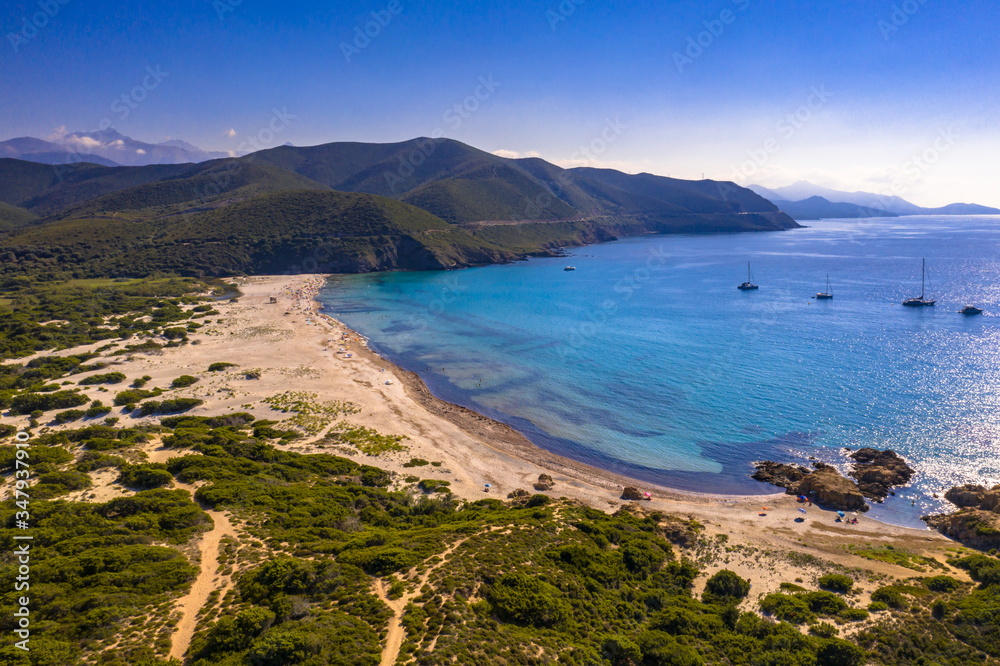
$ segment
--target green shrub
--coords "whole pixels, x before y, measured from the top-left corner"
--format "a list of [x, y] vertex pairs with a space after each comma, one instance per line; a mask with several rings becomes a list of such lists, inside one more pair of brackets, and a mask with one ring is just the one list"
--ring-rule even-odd
[[840, 639], [831, 639], [824, 642], [817, 652], [816, 666], [859, 666], [866, 663], [867, 659], [865, 652], [858, 646]]
[[188, 375], [182, 375], [171, 382], [171, 389], [186, 388], [196, 383], [200, 380], [196, 377]]
[[403, 464], [403, 468], [411, 468], [425, 466], [431, 464], [426, 460], [418, 458], [412, 458], [411, 460]]
[[773, 593], [766, 596], [760, 603], [760, 607], [767, 613], [773, 615], [779, 619], [794, 624], [802, 624], [811, 620], [814, 616], [806, 602], [797, 596], [791, 596], [778, 593]]
[[503, 575], [488, 588], [486, 596], [495, 614], [502, 620], [525, 626], [550, 627], [564, 622], [568, 617], [569, 613], [560, 591], [549, 584], [523, 573], [509, 573]]
[[816, 591], [800, 595], [800, 597], [808, 606], [812, 612], [822, 615], [836, 615], [848, 607], [847, 603], [839, 596], [833, 593], [825, 591]]
[[820, 587], [825, 589], [844, 593], [849, 592], [852, 588], [854, 583], [853, 579], [847, 576], [836, 574], [829, 574], [822, 576], [819, 580]]
[[133, 405], [145, 399], [158, 396], [161, 392], [157, 390], [129, 389], [116, 394], [114, 401], [114, 406], [122, 406]]
[[60, 472], [56, 471], [41, 475], [31, 491], [32, 499], [46, 499], [59, 496], [70, 492], [85, 489], [92, 485], [90, 478], [87, 474], [76, 471], [70, 471]]
[[86, 410], [85, 414], [87, 418], [97, 418], [111, 412], [112, 408], [104, 405], [101, 401], [96, 400], [91, 403], [90, 407]]
[[175, 414], [187, 411], [201, 405], [204, 401], [200, 399], [190, 398], [178, 398], [164, 401], [146, 401], [139, 405], [138, 417], [142, 417], [160, 414]]
[[679, 643], [675, 637], [662, 631], [653, 630], [640, 633], [638, 640], [638, 645], [643, 656], [642, 666], [700, 666], [705, 663], [696, 650], [690, 646]]
[[884, 602], [878, 601], [874, 601], [869, 604], [867, 608], [869, 612], [880, 612], [887, 611], [890, 607]]
[[80, 380], [79, 384], [82, 385], [117, 384], [125, 381], [126, 377], [123, 373], [117, 372], [94, 375]]
[[105, 455], [96, 451], [85, 451], [81, 456], [74, 468], [80, 472], [89, 472], [97, 470], [115, 467], [119, 468], [127, 464], [126, 459], [116, 456]]
[[961, 583], [957, 580], [949, 576], [941, 575], [923, 579], [923, 583], [929, 590], [937, 592], [948, 593], [952, 592], [961, 587]]
[[424, 479], [419, 482], [418, 487], [426, 493], [451, 493], [450, 488], [450, 482], [443, 480], [438, 480]]
[[839, 632], [837, 628], [831, 624], [821, 622], [809, 627], [809, 633], [812, 635], [828, 639], [837, 636]]
[[[34, 472], [38, 474], [53, 470], [56, 466], [61, 465], [73, 460], [73, 455], [63, 447], [34, 444], [28, 450], [29, 460]], [[0, 472], [8, 472], [14, 470], [16, 465], [16, 447], [12, 445], [0, 446]]]
[[63, 424], [84, 418], [87, 414], [87, 411], [72, 409], [74, 410], [69, 410], [58, 413], [53, 417], [56, 424]]
[[706, 592], [715, 597], [723, 599], [741, 599], [747, 596], [751, 587], [751, 583], [747, 580], [743, 579], [734, 572], [729, 570], [721, 570], [708, 579], [706, 583]]
[[841, 619], [853, 622], [866, 620], [870, 616], [869, 612], [863, 609], [852, 608], [848, 608], [841, 611], [838, 615]]
[[603, 641], [601, 650], [602, 656], [614, 666], [629, 666], [633, 664], [638, 664], [642, 661], [643, 655], [638, 645], [627, 638], [620, 636], [613, 636], [607, 638]]
[[58, 391], [50, 393], [26, 393], [17, 395], [12, 398], [10, 407], [13, 415], [29, 415], [36, 411], [44, 412], [57, 409], [66, 409], [80, 406], [88, 402], [87, 396], [79, 393], [64, 391]]
[[881, 602], [894, 609], [901, 609], [906, 607], [906, 602], [904, 597], [900, 591], [890, 586], [881, 588], [872, 593], [871, 598], [873, 602]]
[[126, 465], [121, 468], [121, 473], [117, 480], [121, 484], [131, 488], [153, 489], [171, 485], [174, 476], [167, 470], [166, 464], [156, 463], [145, 463], [136, 465]]
[[208, 372], [217, 372], [226, 370], [233, 367], [238, 367], [237, 364], [230, 363], [224, 362], [216, 362], [211, 364], [208, 368]]

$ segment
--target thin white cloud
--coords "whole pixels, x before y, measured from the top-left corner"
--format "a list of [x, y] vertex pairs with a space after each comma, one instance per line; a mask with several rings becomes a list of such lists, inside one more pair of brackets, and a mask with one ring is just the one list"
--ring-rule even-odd
[[146, 151], [145, 150], [140, 148], [136, 150], [136, 153], [140, 155], [145, 155], [146, 153]]
[[532, 158], [540, 158], [541, 154], [536, 151], [529, 151], [522, 153], [516, 151], [501, 149], [493, 152], [492, 154], [500, 157], [509, 159]]
[[237, 131], [233, 128], [231, 128], [225, 132], [225, 136], [230, 137], [228, 138], [233, 138], [237, 136]]

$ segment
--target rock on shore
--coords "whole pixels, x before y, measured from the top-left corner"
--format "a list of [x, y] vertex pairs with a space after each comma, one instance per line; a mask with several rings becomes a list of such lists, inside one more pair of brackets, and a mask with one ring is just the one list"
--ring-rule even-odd
[[964, 545], [981, 550], [989, 550], [1000, 547], [1000, 514], [978, 509], [965, 509], [955, 513], [926, 516], [922, 518], [929, 526], [938, 530], [941, 534], [958, 541]]
[[959, 507], [959, 511], [949, 514], [941, 514], [926, 516], [922, 518], [927, 524], [945, 535], [973, 548], [987, 550], [1000, 547], [1000, 485], [989, 489], [984, 486], [970, 484], [950, 489], [944, 497]]
[[891, 493], [893, 488], [907, 484], [916, 472], [906, 462], [903, 458], [891, 450], [879, 451], [872, 448], [864, 448], [848, 456], [856, 462], [852, 467], [851, 476], [856, 479], [859, 488], [864, 496], [875, 501], [881, 502]]
[[788, 495], [805, 495], [816, 503], [827, 508], [845, 511], [867, 511], [868, 507], [863, 494], [855, 483], [841, 475], [835, 468], [821, 463], [817, 463], [814, 472], [800, 466], [786, 465], [769, 461], [757, 463], [757, 471], [752, 477], [786, 489]]

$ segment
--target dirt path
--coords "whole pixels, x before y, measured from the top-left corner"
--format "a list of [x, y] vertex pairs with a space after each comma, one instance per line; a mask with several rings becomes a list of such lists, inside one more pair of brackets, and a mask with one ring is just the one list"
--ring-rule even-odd
[[468, 539], [468, 537], [458, 541], [439, 555], [442, 560], [428, 569], [420, 578], [414, 591], [405, 593], [400, 599], [393, 600], [388, 597], [388, 586], [383, 579], [376, 579], [374, 585], [374, 591], [381, 600], [389, 606], [393, 613], [393, 617], [389, 621], [388, 635], [383, 650], [379, 666], [395, 666], [405, 635], [405, 631], [402, 625], [402, 618], [406, 605], [420, 594], [421, 589], [435, 570], [446, 564], [449, 556]]
[[[188, 594], [177, 601], [177, 608], [182, 615], [173, 635], [170, 657], [183, 661], [198, 623], [198, 614], [207, 602], [210, 595], [216, 589], [220, 589], [220, 601], [231, 584], [232, 576], [223, 576], [217, 573], [221, 540], [227, 536], [234, 538], [238, 536], [226, 513], [203, 508], [213, 519], [214, 526], [212, 530], [204, 534], [199, 545], [200, 555], [200, 570]], [[177, 482], [177, 486], [190, 492], [193, 497], [197, 487]]]

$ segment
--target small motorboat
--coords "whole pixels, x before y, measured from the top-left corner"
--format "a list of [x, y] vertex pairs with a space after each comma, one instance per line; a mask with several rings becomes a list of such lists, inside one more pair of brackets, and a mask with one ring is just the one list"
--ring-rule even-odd
[[563, 270], [568, 272], [575, 271], [576, 269], [576, 267], [572, 266], [568, 266]]
[[969, 316], [974, 315], [979, 315], [983, 313], [983, 310], [972, 305], [966, 305], [960, 312], [961, 314]]

